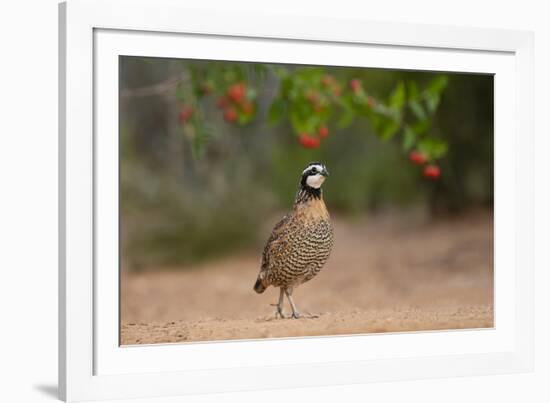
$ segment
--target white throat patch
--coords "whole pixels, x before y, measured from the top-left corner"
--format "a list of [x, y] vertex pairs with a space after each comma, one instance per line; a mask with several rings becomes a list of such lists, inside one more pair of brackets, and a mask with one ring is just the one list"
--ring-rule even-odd
[[307, 177], [306, 182], [309, 187], [317, 189], [320, 188], [325, 179], [324, 175], [319, 174], [315, 174], [317, 175], [311, 175]]

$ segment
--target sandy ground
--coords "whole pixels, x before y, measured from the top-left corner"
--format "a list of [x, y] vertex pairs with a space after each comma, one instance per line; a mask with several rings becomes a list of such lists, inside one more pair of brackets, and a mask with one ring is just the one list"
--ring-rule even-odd
[[121, 313], [121, 344], [185, 342], [215, 340], [262, 338], [470, 328], [493, 327], [493, 244], [491, 215], [484, 213], [473, 213], [464, 217], [428, 223], [389, 216], [371, 217], [351, 223], [335, 219], [335, 247], [327, 264], [319, 276], [294, 291], [295, 300], [300, 310], [320, 314], [317, 319], [275, 319], [272, 304], [278, 299], [278, 290], [271, 288], [259, 296], [252, 289], [259, 267], [260, 251], [232, 257], [181, 270], [168, 269], [122, 274]]

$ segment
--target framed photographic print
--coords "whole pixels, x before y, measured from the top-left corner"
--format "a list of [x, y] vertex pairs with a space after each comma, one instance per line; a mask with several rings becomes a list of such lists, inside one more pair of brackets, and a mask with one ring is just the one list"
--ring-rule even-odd
[[194, 10], [170, 0], [109, 1], [72, 0], [60, 6], [60, 393], [66, 401], [177, 395], [527, 371], [533, 367], [533, 198], [532, 33], [495, 30], [261, 15], [231, 16]]

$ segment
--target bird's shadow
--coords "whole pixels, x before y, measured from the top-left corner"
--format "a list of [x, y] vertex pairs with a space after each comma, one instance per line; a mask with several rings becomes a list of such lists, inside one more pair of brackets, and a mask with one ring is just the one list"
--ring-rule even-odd
[[57, 400], [59, 400], [58, 390], [58, 386], [53, 384], [49, 384], [47, 385], [35, 385], [34, 388], [38, 391], [49, 397], [51, 397]]

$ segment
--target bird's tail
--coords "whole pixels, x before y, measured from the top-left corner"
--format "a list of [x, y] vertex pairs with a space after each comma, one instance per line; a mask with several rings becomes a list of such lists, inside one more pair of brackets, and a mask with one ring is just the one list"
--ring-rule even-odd
[[266, 288], [263, 284], [260, 278], [261, 277], [258, 277], [255, 283], [253, 289], [259, 294], [264, 292]]

